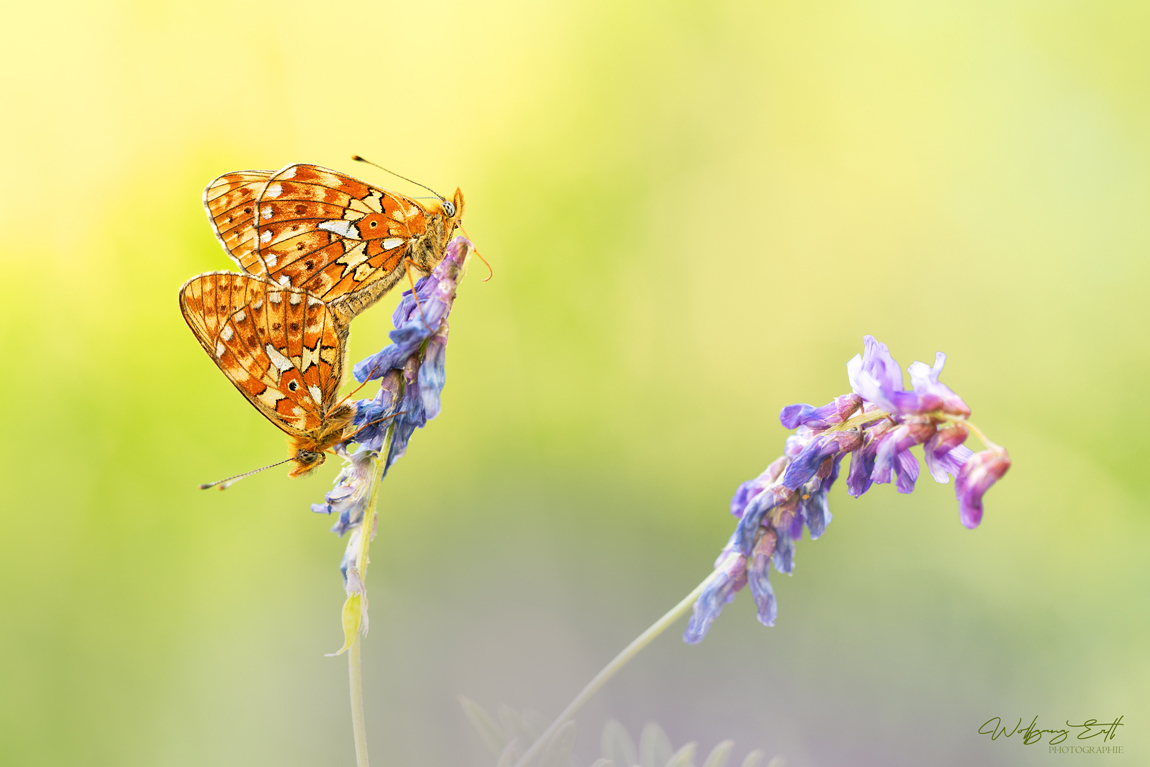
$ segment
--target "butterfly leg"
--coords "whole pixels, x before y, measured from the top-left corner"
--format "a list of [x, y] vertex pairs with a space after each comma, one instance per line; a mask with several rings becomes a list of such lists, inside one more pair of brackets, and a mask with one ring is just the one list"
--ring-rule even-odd
[[428, 324], [417, 294], [411, 272], [411, 267], [414, 262], [410, 259], [406, 259], [404, 262], [405, 269], [409, 282], [411, 285], [412, 296], [415, 301], [420, 314], [421, 320], [424, 326], [429, 332], [433, 333], [435, 329], [430, 327]]

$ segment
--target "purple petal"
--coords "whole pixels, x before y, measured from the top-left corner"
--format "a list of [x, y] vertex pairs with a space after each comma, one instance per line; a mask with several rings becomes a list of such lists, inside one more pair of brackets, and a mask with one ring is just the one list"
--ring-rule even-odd
[[886, 345], [878, 341], [872, 336], [866, 335], [864, 339], [864, 352], [861, 356], [857, 355], [848, 362], [848, 379], [854, 392], [874, 402], [874, 397], [868, 396], [868, 391], [902, 391], [902, 376], [900, 367], [890, 354]]
[[797, 404], [784, 407], [780, 413], [780, 421], [785, 428], [794, 429], [802, 425], [814, 429], [823, 429], [844, 422], [862, 405], [862, 398], [856, 394], [849, 394], [838, 397], [829, 404], [819, 407], [815, 407], [808, 404]]
[[935, 480], [944, 484], [949, 481], [949, 475], [956, 475], [963, 464], [973, 452], [963, 445], [968, 436], [968, 429], [960, 423], [940, 429], [924, 444], [924, 456], [928, 469]]
[[767, 530], [754, 548], [747, 569], [747, 578], [757, 609], [758, 620], [766, 626], [773, 626], [777, 615], [777, 607], [774, 592], [769, 580], [769, 568], [777, 538], [772, 530]]
[[965, 463], [956, 478], [956, 493], [960, 506], [960, 519], [963, 525], [970, 529], [976, 528], [980, 523], [983, 512], [982, 497], [991, 486], [1010, 468], [1011, 462], [1005, 449], [999, 448], [981, 451], [973, 454]]
[[449, 329], [447, 321], [443, 319], [436, 333], [429, 341], [425, 350], [424, 358], [419, 370], [418, 386], [422, 400], [422, 407], [427, 421], [433, 419], [439, 414], [441, 408], [440, 396], [445, 383], [445, 355]]
[[851, 454], [851, 464], [848, 472], [847, 481], [848, 494], [854, 497], [859, 497], [869, 489], [873, 482], [872, 475], [874, 468], [876, 447], [873, 441]]
[[855, 431], [840, 431], [822, 434], [813, 439], [787, 467], [780, 484], [793, 492], [813, 478], [825, 459], [832, 455], [854, 451], [861, 443], [861, 439]]
[[732, 599], [735, 592], [741, 587], [738, 582], [741, 576], [742, 583], [746, 584], [746, 558], [734, 551], [725, 550], [716, 567], [717, 576], [708, 584], [694, 604], [693, 613], [683, 637], [685, 642], [692, 644], [700, 642], [706, 634], [710, 626], [719, 615], [724, 605]]
[[920, 467], [917, 458], [908, 450], [898, 454], [895, 465], [895, 472], [897, 476], [896, 486], [899, 493], [912, 493], [919, 474]]
[[970, 415], [970, 410], [963, 400], [948, 387], [938, 381], [941, 372], [946, 360], [946, 354], [937, 351], [934, 367], [929, 367], [924, 363], [916, 361], [908, 369], [913, 390], [923, 400], [920, 412], [928, 412], [932, 410], [941, 410], [949, 414], [965, 417]]
[[752, 500], [767, 487], [775, 482], [789, 460], [784, 456], [775, 460], [757, 477], [740, 484], [731, 500], [731, 514], [736, 517], [741, 517], [748, 503]]

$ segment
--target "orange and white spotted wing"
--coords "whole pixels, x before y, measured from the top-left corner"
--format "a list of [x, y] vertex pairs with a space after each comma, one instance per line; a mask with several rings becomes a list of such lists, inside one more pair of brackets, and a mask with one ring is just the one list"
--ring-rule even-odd
[[249, 275], [220, 272], [202, 274], [186, 282], [180, 290], [180, 305], [184, 317], [192, 331], [224, 374], [264, 416], [290, 435], [316, 443], [335, 426], [329, 420], [342, 381], [346, 352], [347, 329], [322, 301], [297, 288], [279, 286]]
[[294, 164], [275, 172], [243, 171], [223, 175], [205, 189], [204, 203], [218, 237], [235, 262], [245, 271], [283, 285], [301, 288], [332, 305], [346, 320], [383, 295], [405, 274], [404, 261], [426, 272], [442, 259], [444, 249], [462, 213], [462, 194], [456, 193], [456, 202], [429, 205], [316, 165]]
[[268, 276], [261, 261], [253, 255], [256, 249], [255, 212], [256, 201], [272, 172], [268, 170], [247, 170], [225, 174], [212, 181], [204, 190], [203, 203], [213, 230], [224, 249], [241, 269], [257, 276]]

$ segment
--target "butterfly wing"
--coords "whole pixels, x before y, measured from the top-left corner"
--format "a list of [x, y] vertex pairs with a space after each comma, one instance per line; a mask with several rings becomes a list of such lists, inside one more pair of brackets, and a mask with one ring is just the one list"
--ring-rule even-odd
[[227, 253], [243, 271], [259, 276], [267, 276], [267, 270], [256, 253], [255, 204], [267, 181], [273, 172], [268, 170], [247, 170], [225, 174], [212, 181], [204, 190], [203, 203], [214, 232]]
[[295, 163], [271, 175], [259, 194], [255, 224], [256, 252], [273, 281], [303, 288], [329, 302], [391, 276], [398, 279], [400, 263], [414, 242], [426, 233], [429, 211], [414, 200], [318, 166]]
[[311, 437], [325, 430], [325, 417], [336, 401], [345, 366], [347, 328], [322, 301], [297, 288], [276, 285], [250, 275], [220, 272], [202, 274], [188, 281], [180, 290], [181, 311], [191, 330], [224, 374], [264, 416], [293, 437]]

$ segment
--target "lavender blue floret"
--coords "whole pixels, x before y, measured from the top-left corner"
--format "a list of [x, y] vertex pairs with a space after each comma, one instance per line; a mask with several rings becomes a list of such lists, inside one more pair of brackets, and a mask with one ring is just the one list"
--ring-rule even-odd
[[1004, 448], [992, 445], [978, 454], [963, 444], [970, 432], [965, 422], [971, 411], [961, 398], [938, 380], [947, 357], [938, 352], [933, 367], [917, 361], [908, 368], [911, 388], [905, 390], [901, 370], [885, 345], [866, 335], [863, 353], [847, 362], [848, 380], [852, 391], [818, 407], [807, 404], [788, 405], [780, 411], [780, 423], [796, 432], [788, 436], [783, 454], [756, 477], [740, 484], [731, 500], [730, 513], [738, 519], [734, 533], [716, 561], [714, 573], [698, 599], [684, 638], [689, 644], [701, 641], [722, 609], [745, 585], [750, 585], [759, 621], [770, 626], [777, 617], [777, 602], [768, 576], [771, 565], [778, 573], [792, 573], [796, 546], [805, 527], [813, 540], [824, 534], [832, 518], [827, 495], [839, 475], [844, 457], [851, 456], [846, 478], [847, 493], [857, 498], [875, 484], [894, 483], [899, 493], [912, 493], [921, 470], [912, 448], [922, 447], [928, 471], [937, 482], [945, 483], [954, 475], [962, 525], [974, 529], [983, 518], [982, 496], [1011, 466]]

